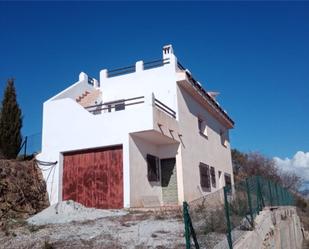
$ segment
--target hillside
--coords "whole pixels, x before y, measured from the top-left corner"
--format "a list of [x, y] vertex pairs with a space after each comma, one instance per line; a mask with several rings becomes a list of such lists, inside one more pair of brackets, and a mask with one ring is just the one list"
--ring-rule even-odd
[[34, 160], [29, 161], [9, 160], [0, 160], [0, 224], [2, 229], [8, 221], [14, 219], [24, 219], [39, 212], [50, 204], [49, 203], [45, 183], [43, 179], [42, 174]]

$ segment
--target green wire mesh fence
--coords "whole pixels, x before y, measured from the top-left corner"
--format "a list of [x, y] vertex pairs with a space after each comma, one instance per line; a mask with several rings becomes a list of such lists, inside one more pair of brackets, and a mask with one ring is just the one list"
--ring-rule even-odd
[[[226, 229], [227, 225], [226, 224], [224, 204], [224, 192], [222, 188], [218, 190], [188, 203], [184, 202], [184, 211], [185, 209], [184, 215], [185, 227], [188, 227], [185, 232], [186, 236], [186, 248], [212, 248], [221, 241], [226, 244]], [[192, 229], [190, 226], [190, 221], [192, 225]], [[185, 217], [187, 213], [189, 217]], [[192, 238], [190, 241], [190, 233]], [[194, 240], [194, 236], [196, 237], [196, 241]]]
[[227, 186], [215, 192], [211, 193], [196, 200], [184, 204], [184, 213], [186, 241], [186, 248], [218, 248], [222, 249], [227, 248], [232, 249], [234, 244], [240, 236], [244, 234], [246, 231], [254, 229], [254, 219], [265, 206], [290, 206], [294, 205], [294, 201], [292, 193], [278, 184], [264, 178], [257, 176], [253, 176], [232, 186]]

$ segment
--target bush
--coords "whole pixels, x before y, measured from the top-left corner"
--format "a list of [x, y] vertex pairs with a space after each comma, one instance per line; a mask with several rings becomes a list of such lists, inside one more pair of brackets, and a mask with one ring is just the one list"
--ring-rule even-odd
[[305, 212], [308, 206], [308, 205], [307, 201], [303, 198], [299, 196], [296, 196], [295, 198], [296, 202], [296, 206], [302, 210], [304, 212]]

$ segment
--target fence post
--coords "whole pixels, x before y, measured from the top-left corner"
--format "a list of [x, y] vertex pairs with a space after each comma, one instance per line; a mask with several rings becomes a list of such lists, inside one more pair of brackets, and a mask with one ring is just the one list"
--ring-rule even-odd
[[199, 249], [200, 248], [196, 237], [195, 230], [194, 230], [190, 216], [189, 217], [190, 232], [191, 233], [194, 243], [196, 249]]
[[185, 227], [185, 233], [186, 245], [186, 249], [190, 249], [191, 247], [191, 241], [190, 239], [191, 235], [192, 235], [194, 243], [196, 249], [198, 249], [200, 248], [198, 243], [194, 229], [192, 223], [189, 213], [188, 208], [188, 204], [187, 202], [183, 202], [183, 212]]
[[268, 186], [269, 194], [270, 206], [274, 205], [273, 204], [273, 197], [271, 191], [270, 179], [269, 181], [268, 179]]
[[257, 213], [259, 216], [260, 208], [260, 196], [259, 187], [258, 176], [255, 177], [256, 181], [256, 189], [257, 203]]
[[265, 207], [264, 199], [263, 195], [260, 181], [260, 177], [258, 175], [257, 177], [257, 181], [259, 196], [260, 201], [259, 202], [259, 208], [261, 212], [264, 206]]
[[25, 137], [24, 146], [24, 160], [26, 158], [27, 148], [27, 144], [28, 136]]
[[224, 188], [224, 198], [225, 210], [227, 226], [227, 236], [228, 244], [230, 249], [233, 249], [233, 246], [231, 234], [231, 226], [229, 212], [229, 207], [228, 200], [227, 196], [228, 188], [226, 185]]
[[279, 199], [278, 188], [277, 183], [275, 183], [275, 187], [277, 200], [277, 206], [279, 206]]
[[250, 191], [248, 180], [246, 177], [246, 186], [247, 192], [248, 202], [250, 214], [251, 220], [251, 225], [253, 229], [254, 227], [254, 221], [253, 216], [252, 205]]
[[186, 249], [190, 249], [191, 244], [190, 239], [190, 232], [189, 221], [188, 204], [187, 202], [183, 202], [183, 213], [185, 229], [185, 235], [186, 245]]

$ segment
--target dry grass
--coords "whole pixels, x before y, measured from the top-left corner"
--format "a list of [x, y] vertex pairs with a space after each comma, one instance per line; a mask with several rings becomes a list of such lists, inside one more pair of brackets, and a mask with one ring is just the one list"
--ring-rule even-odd
[[[298, 196], [296, 199], [297, 213], [299, 217], [303, 227], [305, 231], [309, 231], [309, 200]], [[303, 245], [303, 249], [308, 249], [309, 247], [309, 240], [304, 240]]]
[[303, 226], [306, 231], [309, 231], [309, 201], [305, 199], [301, 198], [297, 198], [296, 203], [297, 208], [297, 212], [300, 218], [301, 222]]

